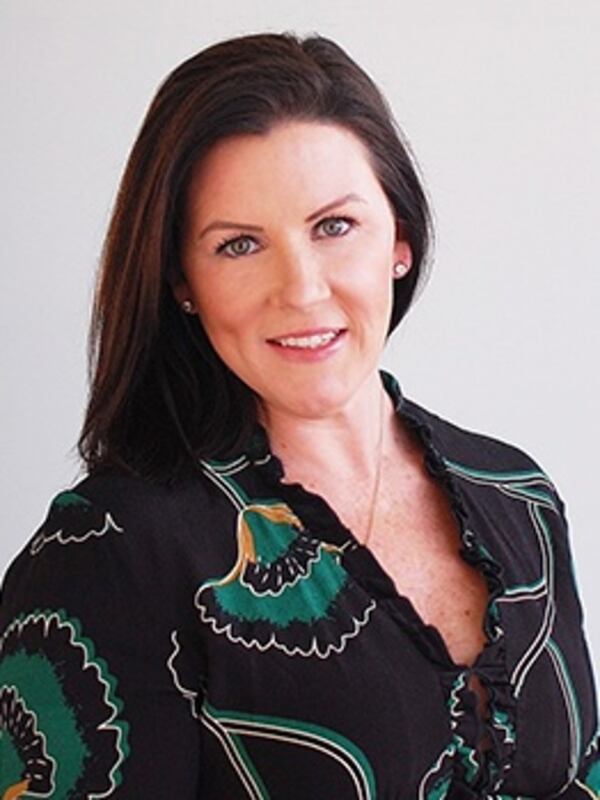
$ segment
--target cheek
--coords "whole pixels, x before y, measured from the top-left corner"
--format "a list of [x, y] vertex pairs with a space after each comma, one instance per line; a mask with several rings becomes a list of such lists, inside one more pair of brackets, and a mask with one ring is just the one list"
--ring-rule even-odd
[[225, 290], [213, 286], [209, 292], [205, 287], [205, 291], [197, 293], [197, 306], [199, 315], [206, 332], [216, 349], [222, 345], [226, 345], [228, 340], [242, 337], [259, 315], [253, 312], [253, 304], [252, 299], [242, 287], [236, 287], [234, 292], [229, 287]]
[[227, 283], [214, 278], [217, 276], [210, 276], [205, 274], [201, 277], [197, 276], [190, 283], [193, 293], [196, 306], [203, 323], [207, 329], [227, 325], [229, 319], [236, 315], [230, 312], [235, 301], [235, 293]]
[[225, 365], [235, 373], [238, 373], [238, 362], [242, 350], [241, 343], [243, 339], [241, 329], [235, 327], [234, 321], [227, 315], [220, 313], [216, 315], [199, 307], [198, 316], [207, 337], [214, 351]]
[[204, 328], [210, 339], [214, 342], [230, 335], [235, 331], [235, 318], [228, 314], [226, 310], [227, 307], [220, 306], [215, 301], [207, 307], [199, 306], [199, 316]]
[[375, 259], [368, 254], [361, 259], [353, 260], [351, 267], [346, 273], [344, 282], [347, 291], [351, 291], [358, 303], [367, 306], [375, 304], [386, 304], [392, 296], [393, 292], [391, 266], [386, 258]]

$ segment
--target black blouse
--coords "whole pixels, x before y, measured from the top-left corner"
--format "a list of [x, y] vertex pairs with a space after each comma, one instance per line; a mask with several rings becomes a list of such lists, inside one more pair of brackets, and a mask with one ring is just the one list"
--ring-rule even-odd
[[[484, 628], [488, 642], [472, 667], [454, 663], [437, 629], [425, 624], [367, 548], [361, 545], [324, 499], [296, 484], [282, 483], [283, 465], [270, 451], [266, 431], [259, 425], [244, 451], [231, 461], [201, 461], [198, 477], [166, 489], [115, 472], [91, 475], [55, 498], [44, 522], [5, 575], [0, 617], [0, 797], [212, 799], [435, 800], [599, 797], [600, 761], [594, 687], [572, 567], [564, 507], [549, 477], [522, 451], [490, 438], [460, 429], [405, 398], [393, 376], [381, 370], [382, 381], [402, 419], [419, 433], [428, 470], [442, 485], [460, 525], [462, 558], [483, 574], [490, 592]], [[482, 719], [467, 683], [475, 672], [489, 695], [487, 717]]]

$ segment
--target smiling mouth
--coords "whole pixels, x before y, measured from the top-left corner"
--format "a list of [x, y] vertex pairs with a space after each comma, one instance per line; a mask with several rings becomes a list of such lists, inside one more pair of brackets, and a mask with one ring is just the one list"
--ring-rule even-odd
[[269, 343], [275, 344], [285, 348], [302, 349], [317, 349], [326, 346], [336, 339], [343, 333], [345, 329], [332, 329], [323, 332], [300, 336], [289, 336], [272, 339], [268, 339]]

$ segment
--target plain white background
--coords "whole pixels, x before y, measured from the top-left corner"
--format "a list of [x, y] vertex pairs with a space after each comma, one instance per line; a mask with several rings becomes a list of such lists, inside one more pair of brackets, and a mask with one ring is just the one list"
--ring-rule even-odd
[[219, 39], [260, 31], [317, 32], [335, 39], [370, 73], [386, 95], [417, 156], [434, 209], [438, 236], [435, 263], [428, 287], [389, 347], [383, 362], [399, 377], [404, 393], [459, 424], [516, 443], [530, 453], [554, 479], [566, 502], [591, 651], [600, 654], [599, 544], [596, 513], [599, 436], [598, 403], [600, 193], [600, 6], [596, 0], [433, 0], [377, 2], [264, 0], [257, 2], [157, 0], [5, 0], [0, 5], [1, 204], [1, 350], [3, 385], [1, 404], [3, 533], [0, 542], [0, 570], [4, 568], [39, 524], [53, 495], [77, 479], [79, 467], [73, 454], [86, 396], [85, 338], [95, 269], [121, 170], [147, 106], [160, 81], [183, 59]]

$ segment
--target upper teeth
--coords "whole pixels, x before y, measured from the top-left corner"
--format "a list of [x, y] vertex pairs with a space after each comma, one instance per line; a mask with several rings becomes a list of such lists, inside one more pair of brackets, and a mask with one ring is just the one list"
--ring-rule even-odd
[[330, 332], [304, 337], [288, 337], [280, 339], [276, 339], [277, 342], [286, 347], [311, 348], [316, 348], [332, 340], [337, 334], [336, 330]]

